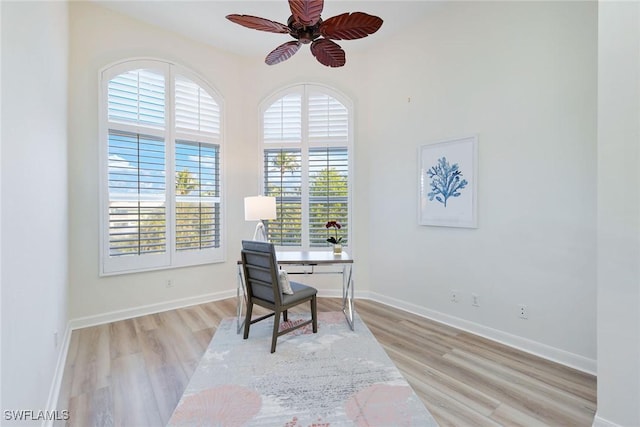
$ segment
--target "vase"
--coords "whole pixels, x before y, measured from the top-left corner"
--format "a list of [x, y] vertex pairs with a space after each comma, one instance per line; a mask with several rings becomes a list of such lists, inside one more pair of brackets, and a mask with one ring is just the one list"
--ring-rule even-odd
[[333, 245], [333, 254], [336, 255], [341, 255], [342, 253], [342, 245], [338, 243]]

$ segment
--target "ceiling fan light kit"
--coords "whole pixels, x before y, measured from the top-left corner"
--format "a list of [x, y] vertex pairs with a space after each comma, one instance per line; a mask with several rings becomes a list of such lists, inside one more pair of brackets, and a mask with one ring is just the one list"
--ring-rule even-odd
[[311, 53], [321, 64], [331, 67], [340, 67], [345, 65], [346, 61], [345, 52], [334, 40], [352, 40], [362, 38], [374, 33], [380, 28], [383, 22], [381, 18], [361, 12], [345, 13], [335, 16], [323, 21], [321, 15], [325, 0], [289, 0], [291, 15], [288, 19], [286, 25], [264, 18], [248, 15], [231, 14], [225, 17], [231, 21], [248, 28], [267, 32], [288, 34], [295, 39], [278, 46], [265, 57], [265, 64], [274, 65], [288, 59], [298, 51], [302, 44], [310, 44]]

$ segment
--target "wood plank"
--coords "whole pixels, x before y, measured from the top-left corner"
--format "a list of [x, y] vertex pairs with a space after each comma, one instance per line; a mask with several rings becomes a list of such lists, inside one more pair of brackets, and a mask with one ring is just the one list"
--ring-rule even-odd
[[148, 371], [150, 381], [157, 404], [161, 421], [161, 425], [166, 425], [179, 401], [189, 381], [190, 377], [185, 374], [182, 366], [170, 365], [165, 365]]
[[109, 358], [111, 342], [109, 335], [109, 325], [102, 325], [84, 329], [79, 332], [78, 343], [78, 350], [75, 352], [73, 365], [76, 373], [71, 381], [70, 398], [81, 394], [90, 392], [108, 385], [108, 378], [110, 371], [110, 358]]
[[81, 393], [81, 394], [71, 397], [68, 402], [63, 408], [69, 411], [69, 418], [65, 425], [71, 427], [84, 427], [90, 425], [91, 416], [90, 415], [93, 410], [89, 396], [89, 393]]
[[113, 407], [112, 396], [110, 387], [103, 387], [91, 393], [90, 407], [91, 411], [92, 426], [99, 427], [111, 427], [115, 425], [112, 409]]
[[593, 376], [529, 354], [524, 353], [493, 341], [464, 332], [457, 342], [457, 347], [461, 349], [470, 349], [473, 353], [486, 352], [488, 358], [498, 361], [530, 376], [571, 391], [571, 393], [592, 401], [596, 400], [596, 391], [593, 387]]
[[174, 344], [170, 335], [166, 334], [165, 330], [157, 329], [156, 330], [144, 331], [138, 334], [139, 342], [139, 346], [147, 367], [150, 369], [154, 369], [169, 365], [179, 364], [179, 358], [176, 354]]
[[176, 311], [168, 311], [161, 314], [163, 329], [170, 338], [171, 344], [179, 359], [184, 362], [190, 362], [194, 360], [199, 360], [203, 353], [202, 343], [196, 339], [191, 328], [183, 321], [183, 317]]
[[150, 427], [163, 425], [161, 415], [146, 368], [142, 355], [139, 353], [123, 356], [113, 360], [113, 410], [115, 425], [126, 426]]
[[111, 357], [113, 359], [137, 353], [139, 350], [135, 323], [133, 319], [128, 319], [110, 323], [109, 325]]
[[176, 311], [183, 321], [187, 326], [193, 332], [208, 328], [214, 325], [209, 325], [202, 316], [203, 312], [196, 306], [194, 307], [188, 307], [176, 310]]
[[506, 404], [501, 404], [493, 413], [490, 418], [504, 425], [508, 425], [510, 427], [544, 427], [548, 425], [535, 418], [512, 407]]
[[152, 314], [150, 315], [140, 316], [132, 319], [134, 323], [137, 333], [144, 331], [154, 330], [158, 328], [161, 322], [158, 314]]
[[461, 369], [465, 369], [483, 377], [485, 382], [490, 382], [498, 391], [501, 400], [543, 422], [551, 424], [571, 425], [575, 423], [585, 425], [590, 414], [577, 416], [580, 410], [569, 405], [558, 402], [547, 395], [536, 393], [535, 386], [532, 382], [518, 383], [497, 374], [494, 368], [481, 365], [455, 354], [448, 354], [444, 356]]
[[446, 391], [447, 395], [473, 410], [485, 416], [491, 415], [500, 404], [500, 401], [479, 391], [468, 385], [425, 364], [420, 361], [410, 357], [395, 349], [391, 348], [385, 349], [396, 365], [407, 378], [410, 376], [417, 381], [426, 376], [429, 378], [429, 384], [442, 391]]

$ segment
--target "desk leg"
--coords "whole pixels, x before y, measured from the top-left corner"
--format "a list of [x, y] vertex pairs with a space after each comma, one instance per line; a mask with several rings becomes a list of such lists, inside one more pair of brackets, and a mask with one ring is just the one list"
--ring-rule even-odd
[[244, 326], [244, 321], [243, 308], [245, 304], [246, 300], [246, 292], [243, 274], [242, 273], [242, 265], [238, 265], [237, 288], [237, 297], [236, 301], [237, 317], [237, 333], [238, 335]]
[[343, 265], [343, 290], [342, 294], [343, 298], [343, 312], [345, 315], [347, 321], [352, 330], [354, 330], [354, 288], [352, 274], [352, 268], [351, 264]]

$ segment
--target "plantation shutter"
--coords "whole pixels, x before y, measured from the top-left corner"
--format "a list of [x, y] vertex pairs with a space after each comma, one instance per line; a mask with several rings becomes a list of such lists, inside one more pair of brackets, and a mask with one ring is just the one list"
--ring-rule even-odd
[[345, 105], [326, 91], [315, 86], [304, 86], [302, 90], [288, 93], [277, 99], [263, 111], [264, 175], [264, 194], [277, 197], [278, 219], [268, 221], [267, 229], [269, 240], [279, 246], [326, 247], [327, 231], [324, 225], [329, 221], [339, 221], [343, 227], [340, 233], [343, 243], [347, 243], [349, 215], [349, 171], [350, 115]]
[[281, 98], [275, 102], [264, 112], [263, 119], [263, 134], [265, 143], [300, 143], [302, 139], [302, 99], [300, 94], [296, 93], [292, 93]]
[[175, 125], [177, 132], [183, 132], [218, 138], [220, 137], [220, 126], [221, 120], [220, 111], [220, 107], [206, 91], [196, 83], [185, 77], [178, 75], [175, 80], [175, 110], [176, 114], [175, 121]]
[[121, 74], [109, 81], [108, 86], [108, 119], [110, 123], [122, 123], [160, 129], [164, 128], [165, 122], [165, 86], [164, 75], [160, 72], [145, 69], [131, 71]]
[[186, 138], [176, 140], [175, 149], [175, 174], [176, 178], [175, 205], [175, 232], [176, 250], [180, 252], [215, 248], [219, 248], [221, 243], [220, 202], [220, 146], [214, 142], [219, 141], [221, 120], [219, 106], [206, 91], [196, 83], [183, 76], [176, 76], [175, 87], [175, 105], [176, 135]]
[[101, 136], [101, 195], [102, 199], [101, 274], [114, 274], [219, 262], [224, 260], [222, 153], [223, 148], [222, 107], [213, 90], [201, 79], [187, 70], [166, 62], [151, 60], [136, 60], [115, 64], [102, 72], [102, 121], [105, 131]]
[[109, 180], [109, 255], [114, 257], [126, 255], [139, 255], [166, 252], [166, 228], [165, 179], [164, 175], [165, 161], [164, 141], [160, 138], [115, 130], [109, 130], [109, 164], [108, 168]]
[[315, 91], [310, 91], [308, 99], [308, 131], [310, 148], [309, 153], [309, 230], [311, 247], [326, 246], [327, 231], [324, 225], [329, 221], [338, 221], [342, 226], [340, 234], [343, 238], [343, 244], [347, 244], [346, 237], [348, 233], [348, 185], [349, 161], [347, 148], [349, 133], [348, 125], [349, 121], [348, 111], [346, 107], [336, 99], [328, 94]]
[[180, 251], [220, 247], [220, 203], [219, 146], [188, 141], [176, 141], [176, 166], [177, 170], [176, 185], [176, 250]]
[[348, 244], [346, 237], [348, 233], [348, 175], [349, 165], [347, 148], [340, 148], [328, 147], [326, 148], [311, 148], [309, 152], [309, 222], [310, 246], [314, 247], [321, 246], [326, 246], [327, 231], [324, 225], [329, 221], [338, 221], [342, 226], [340, 234], [343, 238], [342, 245]]
[[302, 185], [301, 162], [301, 149], [267, 149], [264, 153], [264, 177], [265, 195], [276, 197], [277, 219], [267, 221], [267, 234], [270, 241], [278, 246], [300, 246], [302, 242], [301, 222], [302, 216]]
[[309, 113], [308, 124], [308, 128], [309, 140], [312, 144], [321, 142], [326, 143], [340, 143], [346, 145], [348, 142], [349, 133], [348, 124], [348, 110], [344, 105], [334, 98], [327, 94], [315, 92], [309, 93], [308, 108]]
[[[163, 253], [167, 251], [166, 228], [166, 193], [164, 128], [165, 122], [165, 93], [164, 76], [162, 72], [151, 70], [134, 70], [119, 75], [108, 82], [108, 96], [108, 253], [110, 257]], [[138, 132], [126, 129], [139, 129], [143, 132]]]

